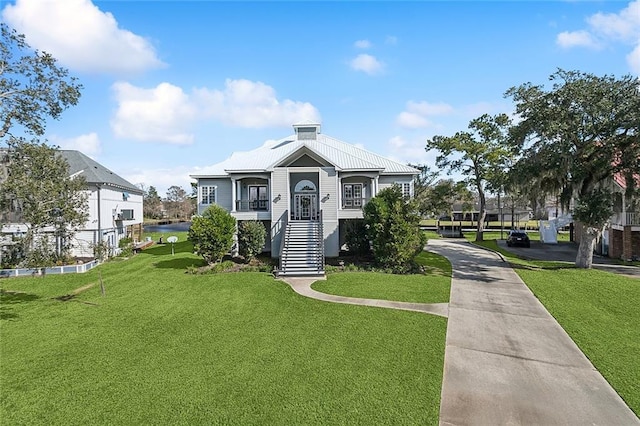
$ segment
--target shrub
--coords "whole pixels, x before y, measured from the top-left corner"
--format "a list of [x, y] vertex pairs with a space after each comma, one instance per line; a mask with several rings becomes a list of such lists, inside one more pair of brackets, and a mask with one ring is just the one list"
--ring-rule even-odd
[[224, 255], [232, 248], [236, 225], [236, 220], [225, 210], [221, 207], [216, 205], [212, 205], [201, 216], [193, 218], [191, 226], [188, 232], [188, 240], [193, 243], [195, 253], [203, 257], [207, 264], [212, 264], [221, 260]]
[[119, 240], [118, 246], [121, 249], [120, 254], [121, 257], [128, 257], [132, 255], [133, 255], [133, 242], [131, 238], [126, 237]]
[[375, 261], [378, 266], [396, 273], [407, 273], [413, 269], [414, 259], [423, 249], [427, 239], [425, 235], [419, 228], [420, 217], [417, 213], [417, 209], [414, 201], [405, 199], [399, 187], [395, 186], [380, 191], [378, 195], [370, 200], [364, 207], [364, 216], [368, 237], [371, 241]]
[[266, 230], [263, 224], [258, 221], [243, 221], [239, 223], [238, 230], [238, 234], [239, 254], [245, 258], [248, 261], [252, 259], [261, 252], [266, 240]]
[[345, 237], [347, 249], [351, 254], [358, 255], [365, 255], [371, 252], [370, 243], [367, 233], [367, 229], [363, 220], [348, 220], [346, 224], [346, 233]]

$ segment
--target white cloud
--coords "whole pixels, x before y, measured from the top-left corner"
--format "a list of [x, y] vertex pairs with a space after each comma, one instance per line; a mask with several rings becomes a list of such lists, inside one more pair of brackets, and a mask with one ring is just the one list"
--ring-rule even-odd
[[427, 138], [418, 138], [410, 140], [407, 140], [401, 136], [394, 136], [387, 142], [388, 148], [388, 157], [403, 164], [426, 164], [435, 162], [435, 154], [429, 153], [425, 150]]
[[454, 110], [452, 106], [448, 104], [440, 102], [441, 103], [429, 103], [425, 101], [418, 102], [412, 101], [407, 101], [407, 110], [413, 112], [423, 115], [446, 115], [451, 114]]
[[194, 98], [206, 116], [212, 117], [227, 125], [250, 128], [259, 128], [290, 125], [297, 122], [308, 120], [318, 122], [320, 121], [320, 113], [311, 103], [295, 101], [287, 99], [278, 100], [275, 90], [270, 86], [263, 83], [242, 79], [237, 80], [227, 79], [223, 90], [213, 90], [205, 88], [195, 89]]
[[368, 40], [364, 39], [363, 40], [359, 40], [354, 43], [354, 45], [356, 48], [363, 49], [367, 49], [372, 47], [372, 43]]
[[190, 183], [193, 181], [188, 175], [194, 171], [193, 167], [181, 165], [176, 167], [166, 168], [144, 169], [136, 169], [132, 171], [130, 169], [126, 172], [122, 173], [118, 172], [126, 180], [136, 185], [143, 183], [147, 187], [154, 186], [161, 197], [165, 197], [167, 189], [171, 186], [176, 185], [182, 187], [189, 195], [191, 192], [191, 187]]
[[118, 108], [111, 122], [111, 128], [117, 137], [149, 142], [162, 142], [174, 144], [189, 144], [193, 142], [193, 135], [187, 130], [196, 119], [198, 111], [181, 88], [165, 82], [151, 89], [139, 88], [125, 82], [119, 82], [112, 85], [118, 104]]
[[563, 32], [559, 34], [556, 40], [557, 44], [564, 48], [568, 48], [578, 46], [594, 48], [600, 47], [608, 43], [619, 42], [632, 45], [633, 47], [632, 52], [626, 56], [627, 62], [632, 71], [640, 75], [640, 0], [636, 0], [629, 3], [627, 7], [623, 9], [618, 13], [597, 13], [587, 18], [588, 29], [570, 32]]
[[412, 101], [408, 101], [406, 105], [406, 110], [400, 113], [396, 118], [396, 122], [399, 126], [412, 129], [433, 126], [433, 124], [429, 117], [434, 116], [439, 116], [452, 114], [455, 111], [451, 105], [444, 103], [431, 103], [424, 101], [418, 102]]
[[412, 112], [403, 111], [396, 117], [396, 122], [399, 126], [412, 129], [428, 127], [432, 123], [424, 117], [419, 114]]
[[640, 0], [632, 1], [628, 6], [617, 14], [613, 13], [607, 14], [601, 13], [597, 13], [586, 20], [593, 31], [607, 38], [617, 39], [634, 43], [640, 42]]
[[631, 69], [636, 75], [640, 75], [640, 43], [639, 43], [632, 52], [627, 55], [626, 58], [629, 65]]
[[73, 150], [77, 150], [92, 158], [94, 158], [101, 153], [101, 143], [97, 133], [94, 132], [85, 134], [72, 138], [65, 138], [55, 135], [48, 136], [49, 141], [63, 149]]
[[387, 36], [385, 40], [385, 44], [390, 45], [396, 45], [398, 41], [398, 38], [395, 36]]
[[55, 57], [65, 66], [74, 70], [101, 73], [130, 74], [164, 66], [150, 42], [144, 38], [120, 27], [111, 13], [103, 12], [89, 0], [17, 0], [14, 5], [7, 5], [2, 12], [3, 19], [19, 32], [25, 34], [27, 40], [34, 48], [51, 53]]
[[361, 54], [351, 60], [350, 64], [351, 68], [357, 71], [362, 71], [370, 75], [378, 74], [384, 70], [384, 64], [376, 59], [374, 56], [366, 54]]
[[141, 88], [125, 82], [114, 83], [113, 88], [118, 105], [114, 116], [111, 121], [111, 128], [117, 137], [147, 142], [161, 142], [175, 144], [191, 144], [195, 137], [190, 130], [194, 124], [207, 120], [214, 119], [226, 125], [247, 128], [258, 128], [288, 126], [297, 122], [306, 121], [320, 122], [320, 114], [312, 104], [285, 99], [279, 101], [273, 88], [261, 82], [227, 79], [223, 90], [204, 88], [196, 88], [189, 95], [180, 87], [164, 82], [153, 88]]
[[589, 32], [582, 30], [578, 31], [570, 32], [567, 31], [559, 33], [556, 41], [559, 46], [563, 48], [570, 48], [578, 46], [586, 47], [591, 48], [598, 48], [601, 46], [599, 44], [593, 37]]

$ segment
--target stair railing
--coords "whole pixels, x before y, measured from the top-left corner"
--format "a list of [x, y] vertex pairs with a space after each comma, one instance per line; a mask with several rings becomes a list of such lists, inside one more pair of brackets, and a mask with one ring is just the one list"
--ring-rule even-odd
[[282, 216], [280, 216], [284, 218], [283, 223], [281, 230], [281, 238], [279, 252], [279, 272], [283, 272], [285, 267], [285, 262], [283, 261], [283, 257], [285, 246], [288, 241], [289, 235], [287, 231], [289, 213], [287, 209]]
[[320, 209], [319, 214], [318, 237], [317, 235], [318, 241], [319, 249], [317, 253], [316, 263], [318, 272], [323, 273], [324, 271], [324, 243], [323, 220], [323, 211], [324, 210]]

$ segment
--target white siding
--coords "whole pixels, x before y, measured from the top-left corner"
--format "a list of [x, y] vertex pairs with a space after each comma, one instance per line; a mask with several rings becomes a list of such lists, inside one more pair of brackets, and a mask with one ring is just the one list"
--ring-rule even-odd
[[334, 168], [322, 168], [319, 173], [320, 181], [320, 192], [319, 197], [321, 201], [321, 207], [323, 215], [323, 221], [325, 252], [325, 256], [330, 257], [337, 257], [339, 254], [339, 238], [338, 215], [338, 185], [337, 174]]
[[383, 189], [388, 188], [392, 186], [396, 183], [409, 183], [413, 181], [413, 176], [401, 175], [384, 175], [379, 177], [379, 191]]
[[281, 233], [288, 219], [289, 206], [290, 202], [288, 178], [288, 170], [285, 168], [275, 168], [272, 173], [271, 186], [272, 184], [271, 197], [271, 245], [272, 257], [278, 257], [280, 248], [281, 237]]
[[[200, 187], [205, 186], [217, 186], [216, 199], [216, 204], [231, 212], [232, 208], [232, 190], [230, 178], [203, 178], [198, 180], [198, 190], [200, 194]], [[208, 205], [198, 204], [197, 213], [201, 214], [210, 206]]]

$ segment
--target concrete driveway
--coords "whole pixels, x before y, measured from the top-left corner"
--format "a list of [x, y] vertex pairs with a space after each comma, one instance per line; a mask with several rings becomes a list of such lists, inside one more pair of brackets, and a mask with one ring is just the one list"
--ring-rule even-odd
[[[560, 242], [557, 244], [544, 244], [539, 241], [531, 241], [531, 248], [519, 247], [508, 247], [505, 240], [497, 240], [498, 247], [527, 259], [537, 260], [554, 261], [574, 263], [576, 259], [578, 248], [577, 243], [567, 242]], [[610, 258], [594, 255], [593, 260], [593, 268], [603, 270], [617, 274], [640, 278], [640, 267], [623, 265], [620, 265]]]
[[428, 249], [449, 258], [453, 271], [446, 341], [440, 420], [440, 426], [463, 425], [640, 425], [640, 421], [507, 263], [502, 261], [495, 253], [482, 249], [462, 240], [434, 240], [429, 240]]

